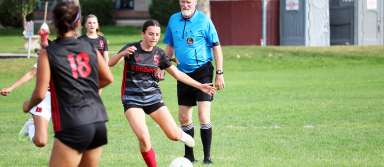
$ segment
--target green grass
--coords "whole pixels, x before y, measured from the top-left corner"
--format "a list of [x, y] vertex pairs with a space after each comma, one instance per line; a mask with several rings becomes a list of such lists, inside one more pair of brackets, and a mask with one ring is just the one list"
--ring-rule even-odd
[[[270, 167], [291, 166], [315, 167], [332, 166], [342, 167], [383, 166], [384, 150], [384, 50], [384, 46], [358, 47], [354, 46], [322, 48], [282, 47], [226, 46], [224, 50], [225, 58], [225, 90], [217, 93], [213, 106], [212, 117], [214, 129], [212, 152], [214, 166], [223, 167], [243, 167], [266, 166]], [[31, 95], [34, 81], [15, 90], [9, 97], [0, 97], [0, 143], [2, 151], [0, 153], [0, 166], [47, 166], [53, 137], [50, 135], [50, 144], [42, 149], [35, 148], [31, 143], [18, 141], [17, 134], [27, 116], [21, 113], [21, 103]], [[112, 69], [115, 77], [115, 82], [103, 91], [103, 99], [109, 114], [108, 130], [109, 144], [105, 146], [100, 166], [145, 166], [139, 153], [137, 142], [124, 117], [119, 96], [122, 71], [122, 64]], [[167, 166], [173, 158], [183, 155], [183, 145], [168, 140], [152, 120], [148, 117], [147, 122], [149, 126], [153, 145], [156, 152], [159, 166]], [[0, 87], [7, 86], [34, 65], [35, 59], [0, 59]], [[118, 37], [118, 33], [125, 33], [124, 29], [105, 28], [103, 30], [110, 42], [112, 50], [118, 51], [125, 43], [141, 38], [137, 35], [132, 36], [131, 32], [137, 34], [140, 30], [127, 31], [126, 37]], [[166, 80], [161, 83], [164, 99], [175, 118], [177, 109], [175, 80], [167, 76]], [[201, 166], [202, 154], [202, 147], [199, 137], [199, 131], [196, 130], [196, 156], [199, 161], [195, 166]], [[194, 123], [198, 127], [197, 115], [194, 111]]]

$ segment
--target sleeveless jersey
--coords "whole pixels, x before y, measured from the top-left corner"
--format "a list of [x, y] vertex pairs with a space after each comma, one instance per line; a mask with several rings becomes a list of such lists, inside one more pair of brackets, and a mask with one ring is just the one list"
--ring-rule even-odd
[[54, 131], [58, 132], [64, 129], [97, 122], [107, 121], [107, 115], [103, 104], [98, 92], [99, 81], [98, 70], [97, 56], [95, 51], [89, 43], [84, 41], [73, 38], [64, 38], [53, 41], [47, 48], [48, 57], [51, 71], [51, 77], [50, 84], [51, 94], [52, 116]]
[[158, 80], [154, 75], [157, 69], [163, 69], [167, 68], [172, 65], [170, 61], [163, 50], [155, 46], [152, 51], [148, 52], [143, 50], [140, 45], [140, 42], [136, 42], [138, 43], [128, 44], [121, 49], [120, 52], [129, 47], [133, 45], [138, 49], [132, 54], [127, 57], [124, 57], [124, 69], [122, 85], [121, 91], [122, 99], [123, 104], [131, 104], [141, 106], [148, 106], [160, 102], [162, 102], [162, 98]]

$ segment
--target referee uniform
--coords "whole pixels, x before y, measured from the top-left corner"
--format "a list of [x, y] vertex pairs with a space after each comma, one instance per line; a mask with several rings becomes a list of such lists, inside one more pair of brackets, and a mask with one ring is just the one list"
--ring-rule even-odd
[[[177, 66], [179, 70], [185, 73], [197, 81], [204, 83], [212, 83], [214, 69], [212, 63], [213, 57], [212, 48], [220, 45], [218, 35], [214, 25], [210, 19], [200, 11], [196, 10], [194, 14], [189, 18], [184, 18], [181, 12], [175, 13], [170, 17], [164, 39], [164, 43], [172, 47], [175, 53], [176, 58], [179, 63]], [[177, 88], [178, 104], [181, 106], [196, 106], [197, 102], [204, 101], [212, 101], [213, 97], [197, 89], [180, 82], [177, 82]], [[204, 162], [211, 162], [210, 155], [210, 151], [212, 136], [212, 129], [210, 121], [209, 123], [201, 124], [200, 131], [203, 145], [204, 157]], [[192, 148], [185, 146], [185, 157], [191, 161], [195, 161]], [[192, 123], [188, 125], [182, 125], [182, 129], [187, 133], [194, 137], [194, 127]]]

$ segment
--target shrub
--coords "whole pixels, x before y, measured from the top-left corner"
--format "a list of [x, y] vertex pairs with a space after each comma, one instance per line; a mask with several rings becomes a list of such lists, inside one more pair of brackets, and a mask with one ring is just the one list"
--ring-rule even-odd
[[0, 3], [0, 24], [1, 24], [6, 27], [8, 26], [13, 27], [22, 27], [22, 20], [23, 22], [22, 15], [22, 8], [21, 4], [19, 0], [8, 0], [10, 1], [1, 0]]
[[113, 1], [109, 0], [80, 0], [81, 10], [82, 8], [82, 14], [84, 17], [84, 18], [89, 14], [93, 14], [97, 16], [100, 25], [108, 25], [113, 24]]
[[153, 0], [149, 8], [150, 17], [159, 21], [161, 25], [166, 26], [168, 22], [170, 16], [174, 13], [179, 11], [179, 0]]

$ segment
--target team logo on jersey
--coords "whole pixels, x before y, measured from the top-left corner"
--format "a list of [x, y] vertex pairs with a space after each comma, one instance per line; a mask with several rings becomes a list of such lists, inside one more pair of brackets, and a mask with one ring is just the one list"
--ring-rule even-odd
[[192, 37], [188, 37], [187, 40], [187, 44], [191, 45], [192, 43], [193, 45], [194, 41]]
[[155, 54], [153, 58], [153, 63], [158, 66], [160, 63], [160, 56], [157, 54]]
[[99, 44], [100, 48], [104, 48], [104, 41], [103, 40], [99, 40]]
[[137, 63], [141, 63], [142, 59], [142, 55], [140, 54], [139, 54], [134, 57], [136, 62]]

